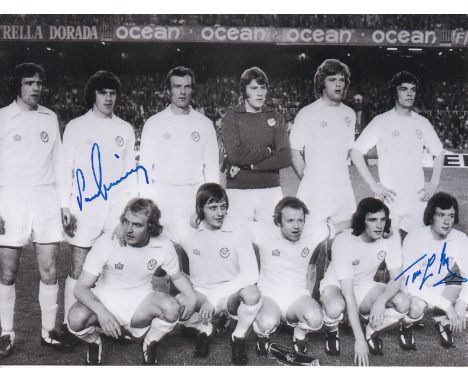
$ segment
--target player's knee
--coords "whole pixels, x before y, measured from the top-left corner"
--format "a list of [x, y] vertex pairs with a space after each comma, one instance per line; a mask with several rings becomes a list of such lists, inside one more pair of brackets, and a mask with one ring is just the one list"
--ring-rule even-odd
[[395, 307], [395, 310], [399, 313], [404, 314], [408, 313], [410, 309], [411, 301], [410, 296], [405, 293], [400, 292], [393, 298], [393, 302]]
[[311, 328], [315, 330], [317, 330], [321, 328], [323, 323], [323, 320], [321, 312], [317, 310], [316, 310], [309, 312], [304, 315], [304, 320], [307, 325]]
[[172, 323], [176, 322], [179, 318], [180, 312], [180, 306], [176, 299], [171, 297], [167, 297], [169, 298], [164, 299], [160, 306], [161, 312], [162, 313], [160, 318], [171, 323]]
[[412, 297], [411, 296], [410, 303], [409, 316], [412, 318], [416, 318], [421, 316], [421, 315], [425, 313], [428, 307], [427, 303], [423, 300], [418, 298]]
[[345, 302], [342, 300], [337, 300], [324, 305], [325, 312], [327, 316], [331, 319], [337, 319], [343, 313], [344, 313], [346, 306], [345, 307]]
[[79, 303], [75, 303], [71, 308], [68, 315], [68, 324], [71, 330], [76, 332], [84, 330], [87, 326], [89, 318], [89, 310]]
[[247, 304], [248, 305], [254, 305], [260, 302], [261, 298], [261, 294], [258, 288], [257, 287], [252, 285], [253, 286], [248, 286], [239, 291], [239, 295], [243, 303]]
[[42, 282], [47, 285], [52, 285], [56, 283], [57, 281], [56, 270], [56, 266], [55, 262], [49, 262], [49, 263], [41, 265], [40, 272], [40, 277]]
[[4, 285], [11, 285], [15, 284], [17, 273], [17, 269], [2, 269], [0, 276], [0, 283]]
[[276, 327], [280, 324], [280, 317], [276, 317], [273, 315], [267, 315], [263, 314], [256, 317], [255, 321], [257, 326], [261, 333], [269, 332], [270, 333], [274, 331]]

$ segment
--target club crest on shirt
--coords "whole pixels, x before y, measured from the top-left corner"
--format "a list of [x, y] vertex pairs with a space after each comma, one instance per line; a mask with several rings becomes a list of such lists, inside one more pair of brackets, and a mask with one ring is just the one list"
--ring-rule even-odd
[[320, 126], [322, 127], [326, 127], [327, 126], [327, 122], [323, 120], [320, 122]]
[[310, 251], [308, 247], [305, 247], [302, 249], [301, 256], [305, 258], [306, 257], [309, 255]]
[[274, 118], [269, 118], [267, 121], [267, 122], [270, 127], [274, 127], [276, 124], [276, 122]]
[[379, 261], [383, 260], [384, 259], [386, 255], [386, 251], [384, 250], [382, 250], [378, 252], [377, 257]]
[[197, 131], [193, 131], [191, 134], [191, 137], [193, 141], [198, 142], [200, 139], [200, 135]]
[[124, 264], [123, 264], [119, 262], [120, 263], [116, 263], [115, 265], [115, 269], [118, 270], [123, 270]]
[[395, 130], [392, 132], [392, 136], [394, 137], [398, 137], [400, 135], [399, 131]]
[[22, 138], [21, 135], [17, 134], [16, 133], [13, 137], [13, 141], [21, 141]]
[[279, 256], [280, 255], [280, 251], [277, 249], [276, 249], [272, 251], [272, 255], [275, 256]]
[[359, 265], [360, 261], [357, 259], [356, 259], [352, 261], [352, 265], [355, 266]]
[[200, 256], [200, 251], [199, 250], [195, 248], [195, 249], [192, 250], [192, 253], [195, 255]]
[[47, 133], [48, 132], [42, 131], [40, 134], [41, 140], [45, 143], [49, 141], [49, 137]]
[[154, 259], [152, 259], [148, 261], [147, 266], [148, 270], [150, 270], [150, 271], [155, 269], [157, 265], [157, 261]]
[[420, 129], [416, 129], [415, 132], [416, 136], [418, 139], [422, 139], [422, 131]]
[[117, 136], [115, 139], [116, 144], [120, 147], [122, 147], [124, 144], [124, 138], [120, 136]]
[[346, 119], [344, 120], [347, 127], [349, 127], [351, 124], [351, 120], [348, 116], [344, 118]]
[[224, 247], [220, 249], [219, 253], [222, 258], [226, 258], [230, 256], [230, 252], [228, 248]]
[[171, 139], [171, 134], [169, 132], [165, 132], [163, 135], [163, 137], [166, 141], [167, 140]]

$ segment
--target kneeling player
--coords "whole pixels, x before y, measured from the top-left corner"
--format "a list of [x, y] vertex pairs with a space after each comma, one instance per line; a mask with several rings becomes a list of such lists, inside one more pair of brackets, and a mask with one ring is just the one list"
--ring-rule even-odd
[[[182, 311], [182, 319], [187, 319], [193, 312], [196, 301], [196, 295], [189, 282], [180, 271], [176, 253], [170, 241], [161, 237], [162, 227], [159, 223], [161, 215], [157, 206], [150, 199], [133, 199], [127, 204], [121, 217], [122, 230], [127, 246], [121, 246], [117, 239], [112, 239], [110, 234], [105, 234], [99, 238], [87, 256], [83, 269], [75, 288], [75, 295], [78, 301], [71, 308], [68, 318], [71, 332], [87, 343], [87, 364], [100, 364], [102, 359], [102, 341], [95, 327], [100, 327], [103, 333], [117, 339], [125, 332], [139, 338], [147, 332], [143, 344], [143, 355], [145, 364], [157, 364], [157, 348], [161, 339], [174, 328]], [[162, 267], [171, 278], [177, 289], [182, 292], [177, 299], [152, 289], [151, 278], [158, 267]]]
[[[375, 355], [382, 355], [382, 342], [377, 333], [383, 329], [399, 321], [403, 315], [407, 313], [409, 308], [409, 296], [400, 291], [400, 281], [395, 281], [396, 276], [401, 272], [401, 250], [399, 237], [395, 235], [388, 239], [383, 239], [383, 234], [389, 232], [390, 226], [388, 207], [381, 201], [373, 198], [365, 198], [360, 202], [352, 219], [351, 229], [337, 236], [332, 246], [332, 260], [323, 280], [320, 285], [321, 299], [324, 311], [323, 315], [327, 338], [325, 352], [330, 355], [338, 355], [340, 351], [339, 347], [338, 324], [342, 319], [345, 308], [355, 337], [355, 350], [354, 363], [361, 365], [369, 365], [368, 350]], [[389, 269], [391, 280], [388, 284], [379, 283], [374, 281], [374, 275], [384, 259]], [[360, 324], [359, 314], [370, 320], [363, 334]]]
[[[465, 277], [468, 270], [468, 260], [466, 256], [468, 241], [465, 234], [452, 227], [459, 222], [459, 213], [457, 200], [451, 195], [441, 192], [432, 196], [429, 201], [424, 213], [424, 221], [425, 227], [412, 231], [407, 235], [403, 243], [404, 272], [400, 276], [404, 282], [408, 292], [411, 296], [411, 304], [408, 316], [404, 318], [401, 328], [400, 345], [404, 350], [416, 350], [412, 328], [414, 323], [433, 311], [434, 315], [433, 319], [443, 347], [448, 348], [454, 347], [452, 336], [452, 331], [462, 331], [466, 326], [465, 317], [468, 298], [468, 290], [467, 279], [453, 271], [455, 262]], [[463, 286], [455, 285], [451, 281], [461, 281]]]
[[196, 309], [198, 313], [193, 315], [189, 320], [180, 324], [197, 330], [197, 340], [195, 350], [195, 357], [207, 357], [209, 352], [210, 336], [213, 330], [211, 322], [215, 314], [228, 313], [232, 316], [236, 315], [238, 322], [231, 338], [232, 354], [232, 360], [235, 365], [246, 365], [248, 360], [245, 348], [245, 336], [261, 306], [261, 296], [258, 288], [254, 285], [258, 279], [258, 268], [253, 247], [248, 234], [241, 225], [227, 215], [229, 203], [225, 190], [219, 185], [214, 183], [207, 183], [200, 187], [196, 196], [196, 227], [187, 220], [182, 222], [174, 228], [173, 240], [182, 246], [189, 259], [190, 279], [198, 296]]

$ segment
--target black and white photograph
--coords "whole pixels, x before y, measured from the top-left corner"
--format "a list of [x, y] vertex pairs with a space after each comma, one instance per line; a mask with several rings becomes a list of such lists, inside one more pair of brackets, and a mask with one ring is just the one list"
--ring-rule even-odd
[[61, 14], [51, 13], [0, 13], [0, 370], [12, 366], [169, 366], [337, 366], [426, 367], [467, 366], [468, 353], [468, 14], [341, 13], [205, 13]]

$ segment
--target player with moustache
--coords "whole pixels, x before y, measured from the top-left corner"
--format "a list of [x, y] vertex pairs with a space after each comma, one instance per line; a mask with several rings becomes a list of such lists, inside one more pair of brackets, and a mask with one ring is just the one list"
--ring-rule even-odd
[[240, 79], [240, 86], [242, 97], [240, 105], [228, 112], [226, 116], [222, 119], [221, 126], [224, 145], [226, 152], [225, 166], [227, 171], [226, 187], [231, 205], [230, 214], [240, 220], [249, 221], [270, 221], [275, 205], [283, 196], [280, 184], [280, 169], [290, 166], [291, 162], [291, 156], [290, 147], [286, 124], [282, 115], [265, 106], [266, 99], [268, 93], [269, 81], [265, 73], [258, 67], [253, 67], [244, 71]]
[[[366, 198], [361, 200], [352, 219], [351, 228], [336, 237], [332, 246], [332, 260], [320, 285], [321, 300], [326, 337], [325, 352], [331, 356], [340, 355], [340, 346], [338, 324], [342, 320], [345, 309], [355, 338], [354, 351], [354, 362], [361, 366], [369, 365], [368, 353], [375, 355], [383, 355], [383, 345], [379, 333], [384, 329], [399, 322], [409, 311], [410, 297], [400, 290], [401, 280], [395, 278], [402, 272], [402, 260], [400, 240], [397, 234], [385, 239], [384, 235], [389, 235], [390, 225], [388, 207], [380, 200], [373, 198]], [[387, 263], [391, 278], [387, 284], [374, 281], [374, 275], [384, 259]], [[361, 328], [360, 317], [368, 321], [364, 333]]]
[[54, 112], [39, 104], [44, 87], [45, 74], [42, 67], [34, 63], [23, 63], [16, 66], [11, 81], [12, 103], [0, 110], [0, 322], [2, 329], [0, 337], [0, 357], [6, 357], [12, 353], [15, 341], [14, 316], [16, 298], [15, 285], [17, 278], [22, 249], [31, 239], [37, 258], [40, 278], [39, 289], [39, 303], [41, 311], [41, 344], [59, 350], [67, 350], [69, 347], [62, 334], [54, 329], [58, 307], [57, 298], [59, 287], [57, 280], [57, 259], [59, 251], [59, 242], [63, 240], [61, 217], [69, 216], [64, 189], [63, 153], [58, 120]]
[[[390, 97], [393, 108], [386, 112], [377, 116], [368, 124], [354, 144], [351, 153], [352, 160], [361, 175], [376, 197], [383, 200], [390, 208], [392, 221], [402, 238], [410, 231], [423, 226], [423, 215], [426, 204], [438, 187], [443, 166], [444, 158], [444, 152], [442, 144], [433, 127], [428, 120], [414, 111], [414, 105], [418, 89], [419, 82], [414, 75], [405, 70], [394, 75], [389, 84]], [[373, 146], [377, 147], [379, 182], [375, 180], [365, 162], [364, 156]], [[426, 183], [422, 165], [424, 148], [428, 149], [435, 158], [430, 182]]]
[[274, 224], [262, 223], [253, 223], [251, 230], [253, 241], [258, 247], [260, 255], [260, 273], [258, 287], [262, 293], [263, 303], [252, 326], [257, 334], [257, 354], [262, 355], [268, 355], [270, 344], [270, 336], [282, 322], [294, 327], [293, 342], [295, 351], [300, 354], [290, 357], [293, 364], [310, 363], [310, 360], [301, 356], [308, 353], [308, 341], [306, 337], [307, 333], [319, 331], [322, 326], [322, 315], [321, 308], [317, 301], [312, 298], [306, 286], [307, 282], [307, 271], [310, 263], [316, 262], [313, 255], [317, 246], [324, 240], [333, 238], [337, 232], [349, 227], [349, 221], [334, 225], [322, 222], [305, 228], [306, 219], [309, 215], [309, 210], [302, 201], [295, 197], [285, 197], [276, 205], [273, 220]]
[[440, 344], [445, 348], [455, 347], [452, 332], [460, 332], [466, 328], [466, 310], [468, 299], [468, 258], [466, 252], [468, 245], [468, 239], [464, 233], [454, 228], [459, 221], [459, 211], [457, 199], [448, 193], [440, 192], [433, 195], [429, 200], [424, 213], [424, 227], [411, 231], [403, 241], [403, 269], [406, 271], [399, 276], [404, 282], [404, 288], [411, 297], [411, 304], [409, 314], [404, 317], [400, 330], [400, 346], [405, 350], [416, 350], [416, 346], [413, 331], [414, 324], [426, 317], [432, 315], [435, 327], [440, 339]]
[[[67, 318], [69, 310], [75, 301], [73, 291], [87, 255], [97, 238], [104, 232], [112, 232], [119, 224], [119, 217], [126, 204], [132, 197], [137, 195], [137, 175], [132, 174], [118, 185], [108, 192], [106, 198], [100, 197], [88, 202], [78, 200], [82, 195], [94, 193], [97, 187], [93, 183], [94, 170], [100, 166], [103, 184], [108, 184], [122, 178], [136, 166], [134, 150], [135, 136], [132, 126], [114, 114], [115, 107], [121, 92], [121, 82], [115, 74], [101, 70], [92, 75], [85, 86], [85, 100], [89, 109], [87, 113], [69, 122], [66, 127], [63, 138], [63, 144], [65, 155], [65, 189], [68, 196], [71, 215], [66, 217], [64, 227], [66, 238], [71, 246], [71, 257], [69, 273], [65, 283], [64, 302], [64, 323], [62, 327], [64, 333], [68, 333]], [[82, 185], [87, 186], [84, 193]]]
[[152, 198], [161, 209], [165, 223], [177, 222], [178, 218], [192, 215], [195, 202], [195, 195], [200, 185], [209, 182], [219, 183], [219, 153], [215, 129], [213, 123], [207, 118], [192, 108], [190, 104], [195, 85], [195, 75], [192, 69], [182, 66], [178, 66], [167, 73], [165, 83], [167, 93], [170, 98], [170, 105], [165, 109], [149, 118], [144, 125], [141, 138], [140, 153], [140, 164], [147, 169], [151, 184], [146, 184], [140, 178], [140, 195]]
[[[144, 364], [158, 364], [158, 348], [163, 337], [174, 329], [179, 319], [187, 319], [193, 313], [197, 299], [195, 292], [185, 276], [180, 270], [177, 256], [172, 244], [162, 233], [163, 228], [160, 224], [161, 213], [156, 205], [149, 199], [135, 198], [128, 203], [123, 212], [120, 219], [126, 246], [121, 246], [118, 240], [109, 233], [105, 233], [96, 241], [87, 257], [75, 288], [75, 295], [78, 301], [71, 307], [68, 319], [71, 332], [87, 344], [86, 364], [95, 365], [101, 364], [103, 348], [99, 331], [109, 336], [117, 339], [124, 336], [139, 337], [145, 335], [142, 347]], [[175, 297], [152, 289], [152, 276], [160, 266], [167, 274], [180, 293]]]
[[293, 168], [301, 181], [297, 193], [297, 197], [304, 202], [313, 213], [308, 223], [326, 222], [329, 217], [334, 222], [349, 220], [357, 207], [350, 179], [348, 167], [348, 157], [351, 147], [354, 142], [356, 117], [355, 112], [343, 102], [350, 84], [350, 71], [347, 65], [336, 59], [326, 59], [318, 68], [314, 77], [314, 89], [317, 100], [300, 110], [295, 119], [291, 132], [290, 139], [292, 151], [292, 162]]
[[180, 222], [172, 231], [172, 240], [183, 248], [189, 259], [190, 280], [198, 296], [195, 314], [188, 320], [180, 324], [196, 330], [195, 357], [204, 358], [208, 356], [213, 328], [212, 322], [215, 315], [226, 314], [238, 321], [231, 337], [232, 361], [235, 365], [246, 365], [248, 361], [245, 342], [247, 333], [261, 306], [261, 295], [256, 285], [258, 278], [258, 266], [249, 234], [240, 223], [228, 215], [229, 200], [225, 190], [220, 185], [213, 183], [206, 183], [199, 188], [196, 198], [196, 217], [194, 222], [189, 219]]

